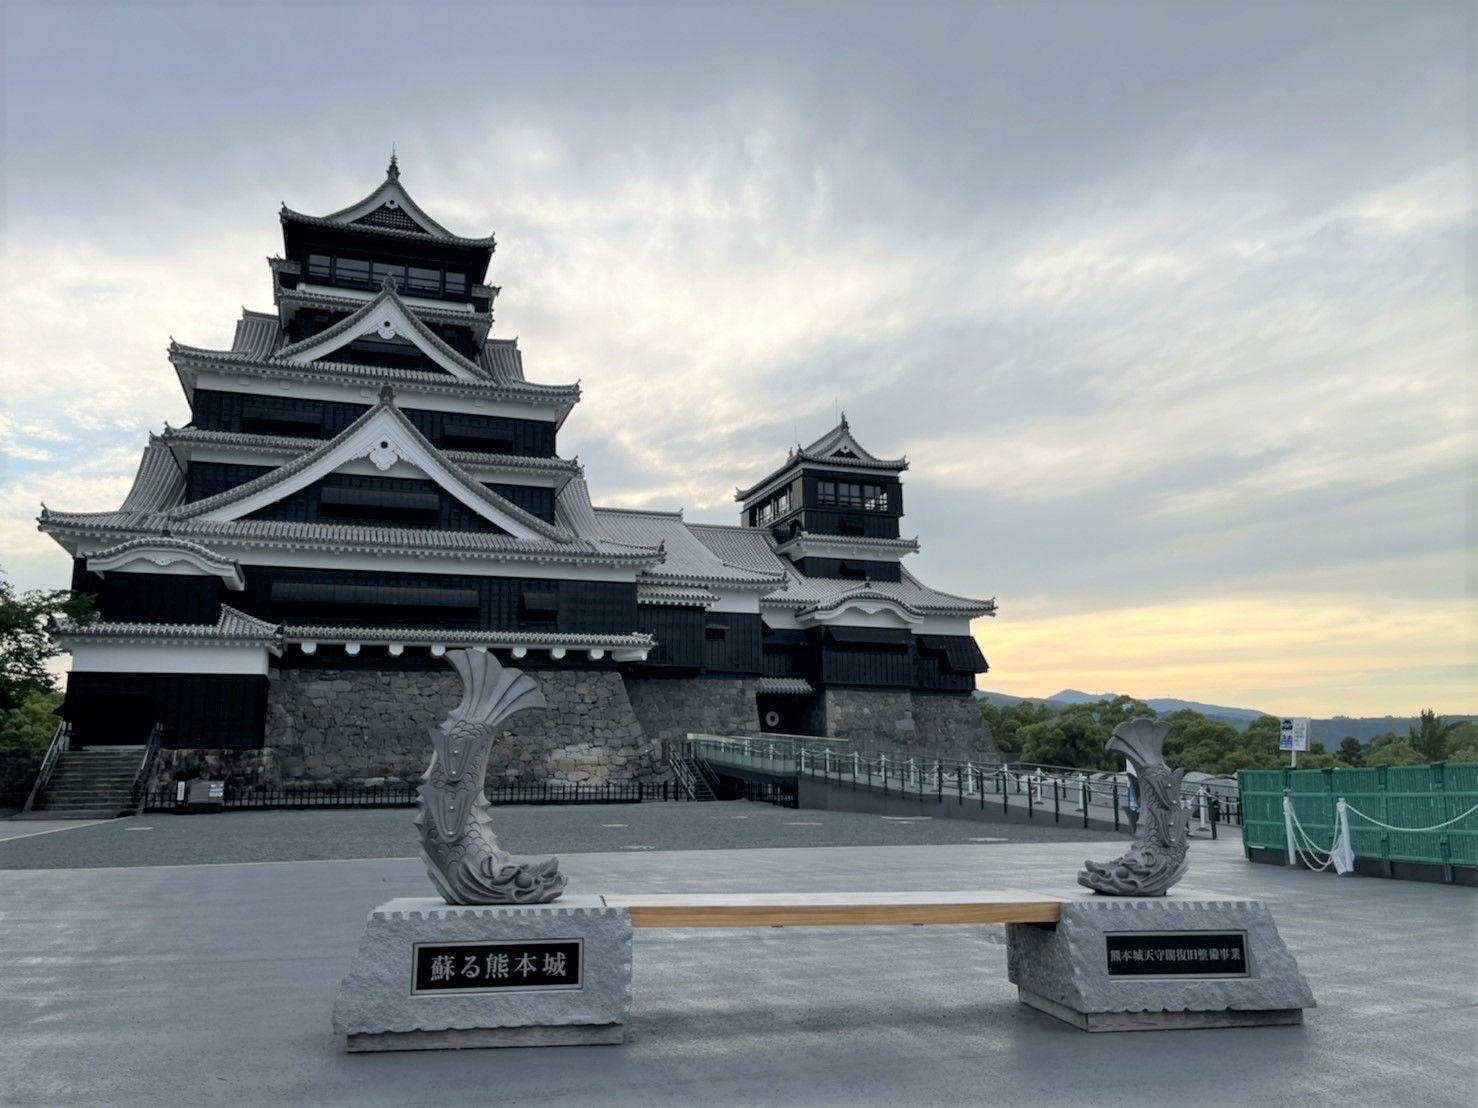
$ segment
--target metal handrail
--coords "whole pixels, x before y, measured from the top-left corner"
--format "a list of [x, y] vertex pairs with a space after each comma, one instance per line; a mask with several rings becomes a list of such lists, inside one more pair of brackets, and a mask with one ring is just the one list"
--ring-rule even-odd
[[673, 772], [675, 780], [680, 784], [690, 800], [697, 800], [696, 784], [689, 768], [683, 760], [675, 757], [669, 759], [669, 766]]
[[[896, 780], [923, 790], [927, 782], [940, 794], [947, 788], [961, 795], [984, 793], [988, 778], [994, 794], [1004, 794], [1008, 789], [1042, 803], [1050, 792], [1054, 805], [1076, 799], [1079, 812], [1096, 803], [1116, 809], [1130, 795], [1122, 775], [1113, 775], [1110, 780], [1094, 780], [1081, 768], [1068, 774], [1046, 774], [1040, 765], [1030, 774], [1005, 764], [950, 760], [907, 751], [874, 752], [846, 751], [773, 740], [767, 735], [733, 737], [689, 735], [685, 746], [690, 757], [710, 757], [717, 762], [753, 766], [787, 767], [797, 774], [824, 778]], [[1209, 813], [1230, 824], [1240, 816], [1240, 794], [1197, 782], [1181, 787], [1181, 806], [1204, 817]]]
[[45, 755], [36, 780], [21, 812], [31, 812], [35, 802], [47, 784], [61, 754], [70, 748], [71, 726], [70, 722], [65, 720], [60, 722]]
[[158, 751], [162, 745], [163, 727], [162, 723], [156, 722], [147, 741], [143, 758], [137, 771], [130, 792], [130, 800], [134, 815], [142, 813], [147, 797], [147, 783]]

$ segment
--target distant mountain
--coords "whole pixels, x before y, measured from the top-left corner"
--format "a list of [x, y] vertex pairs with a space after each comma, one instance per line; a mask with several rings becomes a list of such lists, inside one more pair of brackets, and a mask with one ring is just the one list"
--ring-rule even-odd
[[[1338, 717], [1310, 720], [1310, 741], [1322, 743], [1332, 752], [1346, 736], [1353, 736], [1363, 744], [1384, 733], [1391, 732], [1403, 735], [1420, 721], [1416, 717]], [[1215, 705], [1176, 698], [1153, 698], [1144, 702], [1162, 716], [1188, 708], [1243, 730], [1254, 720], [1265, 713], [1257, 710]], [[976, 697], [999, 706], [1007, 706], [1027, 701], [1060, 708], [1115, 698], [1113, 693], [1091, 694], [1075, 689], [1064, 689], [1049, 697], [1036, 698], [977, 690]], [[1450, 721], [1478, 721], [1478, 716], [1449, 714], [1442, 717]]]
[[[1310, 742], [1322, 742], [1328, 750], [1334, 751], [1345, 736], [1353, 736], [1363, 744], [1368, 743], [1377, 736], [1391, 731], [1404, 737], [1410, 728], [1419, 726], [1419, 717], [1350, 717], [1339, 716], [1327, 719], [1312, 719], [1310, 726]], [[1478, 716], [1469, 715], [1445, 714], [1442, 718], [1449, 722], [1478, 720]]]
[[[1166, 715], [1183, 709], [1190, 708], [1212, 719], [1229, 723], [1241, 729], [1264, 713], [1256, 710], [1214, 705], [1174, 698], [1154, 698], [1145, 702], [1160, 715]], [[1065, 689], [1045, 698], [1016, 697], [1006, 694], [978, 691], [975, 695], [992, 703], [1003, 706], [1029, 700], [1056, 708], [1095, 703], [1101, 700], [1114, 698], [1115, 693], [1090, 694], [1076, 689]]]

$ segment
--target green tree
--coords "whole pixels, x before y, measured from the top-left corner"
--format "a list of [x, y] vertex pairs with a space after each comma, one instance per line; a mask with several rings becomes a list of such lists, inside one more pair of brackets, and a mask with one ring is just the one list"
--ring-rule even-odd
[[33, 747], [44, 749], [49, 746], [58, 725], [58, 719], [55, 713], [63, 698], [59, 691], [34, 691], [27, 694], [18, 706], [7, 712], [0, 713], [0, 747]]
[[1425, 755], [1403, 738], [1393, 742], [1385, 743], [1378, 747], [1370, 750], [1366, 756], [1366, 764], [1372, 766], [1386, 766], [1419, 765], [1428, 761]]
[[1409, 728], [1408, 741], [1409, 745], [1421, 753], [1428, 762], [1442, 761], [1447, 757], [1449, 737], [1458, 726], [1458, 722], [1449, 723], [1437, 716], [1434, 710], [1426, 709], [1421, 712], [1418, 725]]
[[0, 712], [7, 712], [19, 706], [30, 693], [54, 691], [54, 680], [45, 663], [60, 652], [49, 636], [56, 616], [63, 615], [82, 622], [92, 617], [93, 607], [91, 597], [66, 590], [37, 590], [18, 595], [10, 580], [0, 575]]
[[1478, 763], [1478, 723], [1471, 721], [1464, 721], [1458, 725], [1448, 737], [1449, 749], [1447, 757], [1450, 763]]
[[1339, 761], [1350, 767], [1359, 767], [1364, 765], [1364, 749], [1359, 740], [1352, 736], [1346, 736], [1341, 742], [1335, 756]]

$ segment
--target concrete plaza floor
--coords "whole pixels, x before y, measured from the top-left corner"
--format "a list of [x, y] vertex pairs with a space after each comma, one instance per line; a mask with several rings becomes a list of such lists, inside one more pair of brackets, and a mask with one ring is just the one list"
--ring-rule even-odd
[[[632, 1011], [625, 1046], [347, 1056], [329, 1027], [330, 1009], [369, 909], [388, 898], [429, 892], [419, 862], [402, 858], [0, 871], [0, 1100], [7, 1104], [452, 1104], [470, 1102], [588, 1104], [1311, 1104], [1471, 1105], [1478, 1043], [1478, 895], [1469, 889], [1319, 874], [1244, 863], [1236, 840], [1195, 843], [1191, 875], [1176, 891], [1180, 897], [1259, 898], [1268, 903], [1320, 1002], [1303, 1027], [1088, 1035], [1020, 1006], [1006, 977], [1003, 927], [953, 927], [642, 931], [636, 936]], [[1068, 894], [1082, 858], [1110, 856], [1116, 844], [1099, 840], [566, 854], [572, 890], [583, 892], [1025, 888]], [[683, 818], [709, 820], [708, 805], [692, 805]], [[28, 841], [97, 834], [90, 828]]]
[[[995, 824], [916, 816], [893, 818], [864, 813], [798, 810], [738, 801], [695, 804], [671, 802], [564, 806], [500, 806], [493, 810], [493, 822], [503, 847], [513, 853], [733, 849], [765, 847], [876, 846], [1051, 841], [1073, 838], [1121, 841], [1128, 836], [1054, 824], [1049, 813], [1030, 824]], [[5, 841], [7, 829], [56, 828], [53, 823], [0, 821], [0, 869], [123, 866], [417, 856], [418, 844], [411, 827], [413, 808], [367, 810], [265, 811], [183, 816], [162, 811], [78, 828], [75, 832]]]

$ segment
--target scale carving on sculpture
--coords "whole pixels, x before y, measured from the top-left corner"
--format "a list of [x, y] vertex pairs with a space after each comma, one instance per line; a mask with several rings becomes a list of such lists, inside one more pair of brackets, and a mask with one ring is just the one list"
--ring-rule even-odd
[[566, 888], [566, 878], [559, 873], [557, 857], [533, 864], [515, 864], [500, 847], [490, 824], [483, 781], [496, 726], [518, 712], [547, 706], [536, 681], [518, 670], [503, 667], [490, 652], [450, 649], [444, 656], [462, 679], [463, 699], [442, 724], [429, 730], [434, 751], [420, 787], [416, 821], [428, 874], [447, 903], [457, 905], [539, 904], [556, 900]]
[[1110, 863], [1085, 862], [1085, 867], [1078, 875], [1078, 883], [1099, 893], [1121, 896], [1163, 896], [1185, 873], [1188, 866], [1188, 813], [1178, 805], [1185, 770], [1172, 770], [1163, 760], [1163, 744], [1171, 725], [1144, 717], [1118, 724], [1106, 746], [1107, 751], [1123, 754], [1133, 766], [1137, 776], [1141, 810], [1130, 848], [1121, 857]]

